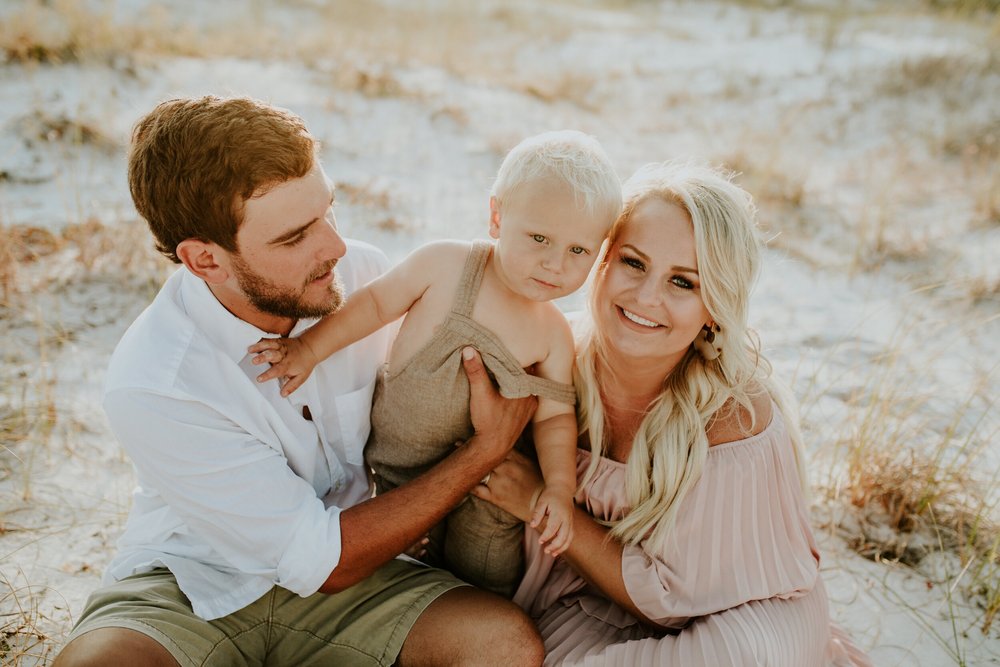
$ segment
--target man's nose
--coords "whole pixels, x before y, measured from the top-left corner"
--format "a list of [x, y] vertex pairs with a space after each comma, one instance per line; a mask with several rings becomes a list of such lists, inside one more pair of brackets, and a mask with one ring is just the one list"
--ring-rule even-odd
[[339, 233], [333, 221], [329, 221], [323, 226], [322, 235], [322, 244], [319, 252], [321, 261], [338, 260], [346, 254], [346, 244], [343, 238]]

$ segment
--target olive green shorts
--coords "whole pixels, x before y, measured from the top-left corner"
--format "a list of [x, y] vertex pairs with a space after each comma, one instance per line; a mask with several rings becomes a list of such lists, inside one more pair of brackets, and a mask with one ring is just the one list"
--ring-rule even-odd
[[446, 571], [393, 560], [365, 580], [333, 596], [319, 593], [304, 598], [277, 586], [256, 601], [229, 616], [207, 621], [195, 615], [186, 596], [181, 592], [173, 575], [166, 568], [134, 575], [92, 593], [69, 641], [91, 630], [106, 627], [127, 628], [141, 632], [164, 646], [183, 667], [253, 665], [328, 665], [388, 667], [394, 663], [404, 641], [419, 615], [442, 593], [465, 584]]

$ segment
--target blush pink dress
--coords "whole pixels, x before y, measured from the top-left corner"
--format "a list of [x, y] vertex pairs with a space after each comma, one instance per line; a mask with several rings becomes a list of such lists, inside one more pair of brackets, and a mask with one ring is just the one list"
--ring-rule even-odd
[[[828, 602], [819, 571], [819, 559], [798, 478], [792, 445], [776, 405], [770, 425], [758, 435], [710, 448], [701, 478], [682, 503], [673, 539], [663, 552], [651, 553], [641, 546], [624, 547], [622, 572], [626, 589], [636, 606], [663, 629], [658, 633], [639, 625], [635, 618], [583, 581], [563, 560], [549, 558], [539, 547], [537, 533], [528, 528], [526, 574], [514, 598], [536, 621], [546, 644], [546, 665], [571, 665], [612, 667], [765, 665], [769, 667], [871, 666], [870, 660], [829, 619]], [[602, 458], [596, 476], [575, 498], [599, 519], [617, 519], [625, 514], [625, 464]], [[578, 449], [577, 476], [585, 472], [591, 453]]]

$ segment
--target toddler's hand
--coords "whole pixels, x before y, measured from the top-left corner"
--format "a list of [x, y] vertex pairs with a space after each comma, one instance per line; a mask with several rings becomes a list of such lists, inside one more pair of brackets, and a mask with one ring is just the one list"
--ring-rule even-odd
[[574, 509], [573, 500], [571, 495], [553, 493], [546, 487], [538, 498], [530, 524], [532, 528], [537, 528], [545, 520], [544, 529], [539, 540], [544, 546], [544, 551], [554, 557], [564, 552], [569, 546], [573, 537], [573, 523]]
[[281, 395], [286, 397], [304, 383], [318, 362], [310, 347], [299, 338], [263, 338], [248, 348], [249, 353], [256, 353], [251, 362], [255, 365], [268, 363], [272, 366], [257, 377], [258, 383], [277, 378], [282, 379]]

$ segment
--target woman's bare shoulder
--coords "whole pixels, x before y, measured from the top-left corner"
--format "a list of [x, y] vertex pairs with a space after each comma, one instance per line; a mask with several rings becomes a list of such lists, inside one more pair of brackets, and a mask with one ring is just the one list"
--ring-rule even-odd
[[750, 395], [752, 412], [742, 405], [731, 399], [710, 419], [706, 431], [710, 446], [741, 440], [759, 434], [771, 423], [773, 406], [770, 396], [762, 385], [754, 383], [748, 389]]

